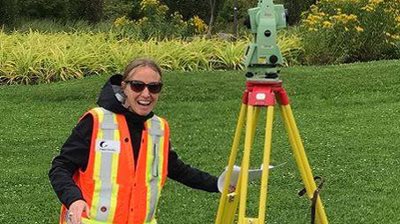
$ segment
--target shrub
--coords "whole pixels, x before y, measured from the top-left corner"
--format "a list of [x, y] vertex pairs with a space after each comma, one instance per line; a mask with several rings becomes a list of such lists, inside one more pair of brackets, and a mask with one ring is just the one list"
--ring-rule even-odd
[[137, 39], [141, 39], [146, 40], [156, 38], [156, 39], [173, 38], [183, 38], [192, 36], [195, 34], [200, 34], [206, 32], [207, 26], [203, 20], [197, 16], [185, 21], [180, 13], [176, 12], [171, 14], [167, 14], [169, 10], [166, 5], [162, 4], [157, 0], [144, 0], [140, 2], [140, 14], [144, 16], [136, 20], [131, 20], [125, 16], [117, 18], [114, 22], [114, 32], [119, 33], [121, 38], [130, 38], [134, 37]]
[[284, 2], [285, 7], [288, 11], [288, 24], [293, 25], [298, 24], [301, 19], [301, 16], [302, 12], [307, 11], [311, 5], [315, 3], [317, 1], [315, 0], [291, 0], [289, 1], [287, 0], [285, 1]]
[[69, 6], [69, 1], [57, 0], [49, 1], [51, 0], [33, 0], [29, 1], [16, 1], [18, 2], [17, 6], [18, 6], [19, 15], [17, 15], [21, 17], [34, 18], [63, 18], [63, 19], [67, 18], [68, 14]]
[[304, 15], [302, 22], [302, 26], [304, 33], [304, 46], [306, 54], [304, 59], [306, 63], [316, 64], [333, 63], [342, 63], [358, 61], [364, 61], [397, 58], [400, 56], [398, 50], [400, 35], [400, 4], [398, 0], [321, 0], [317, 4], [312, 6], [310, 11]]
[[[203, 20], [208, 22], [208, 21], [210, 17], [210, 4], [209, 0], [161, 0], [161, 2], [168, 6], [170, 14], [174, 12], [178, 12], [182, 15], [185, 20], [187, 20], [197, 15], [199, 17]], [[224, 1], [217, 1], [216, 4], [216, 13], [217, 15]]]
[[[242, 39], [234, 42], [217, 39], [193, 38], [189, 40], [176, 39], [168, 40], [160, 40], [152, 39], [148, 41], [136, 40], [129, 38], [120, 38], [119, 34], [111, 32], [107, 33], [52, 33], [44, 34], [33, 31], [26, 33], [15, 32], [8, 35], [0, 30], [0, 84], [11, 84], [20, 83], [24, 84], [43, 83], [76, 78], [81, 78], [85, 76], [105, 73], [110, 74], [117, 72], [133, 58], [142, 57], [152, 57], [166, 70], [178, 70], [189, 71], [223, 69], [243, 69], [242, 61], [245, 49], [249, 43], [249, 39]], [[284, 57], [291, 63], [291, 57], [296, 56], [298, 49], [298, 41], [289, 33], [280, 34], [279, 43]]]
[[104, 3], [104, 15], [103, 19], [106, 20], [114, 20], [119, 17], [126, 16], [128, 16], [133, 9], [134, 9], [134, 5], [132, 1], [133, 0], [105, 0]]

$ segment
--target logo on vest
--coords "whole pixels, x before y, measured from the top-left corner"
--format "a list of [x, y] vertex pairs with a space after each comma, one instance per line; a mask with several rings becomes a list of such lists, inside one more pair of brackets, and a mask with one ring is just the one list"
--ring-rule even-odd
[[119, 153], [120, 151], [120, 142], [118, 141], [107, 140], [99, 139], [101, 140], [96, 140], [96, 150], [102, 152], [115, 153]]

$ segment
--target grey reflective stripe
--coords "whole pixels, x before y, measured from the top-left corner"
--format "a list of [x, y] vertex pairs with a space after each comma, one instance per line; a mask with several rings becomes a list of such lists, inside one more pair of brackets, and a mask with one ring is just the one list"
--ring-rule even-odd
[[[101, 153], [101, 159], [100, 176], [101, 184], [99, 196], [98, 209], [95, 219], [99, 221], [107, 221], [111, 208], [112, 189], [113, 187], [111, 179], [112, 165], [112, 161], [113, 153], [109, 153], [105, 152], [97, 151], [97, 153]], [[119, 128], [114, 119], [115, 114], [103, 108], [101, 108], [104, 114], [103, 119], [99, 126], [103, 133], [103, 140], [109, 140], [113, 141], [115, 136], [114, 135], [114, 131]]]
[[164, 135], [164, 131], [163, 131], [161, 126], [161, 122], [157, 116], [153, 116], [150, 121], [151, 123], [149, 131], [153, 144], [152, 150], [153, 154], [152, 168], [151, 172], [152, 172], [149, 188], [150, 186], [150, 200], [149, 211], [147, 215], [146, 222], [151, 222], [154, 217], [155, 210], [157, 205], [159, 194], [158, 184], [162, 177], [157, 177], [159, 176], [159, 172], [160, 152], [160, 141], [160, 137]]
[[159, 148], [159, 144], [155, 143], [155, 145], [153, 142], [153, 154], [152, 171], [152, 177], [158, 177], [158, 162], [159, 164], [158, 157], [159, 157], [158, 152]]

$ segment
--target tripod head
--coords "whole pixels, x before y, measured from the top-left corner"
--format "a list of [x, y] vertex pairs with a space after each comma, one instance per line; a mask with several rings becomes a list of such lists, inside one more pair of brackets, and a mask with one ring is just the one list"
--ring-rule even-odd
[[275, 5], [272, 0], [259, 0], [257, 7], [248, 10], [249, 17], [246, 25], [251, 31], [254, 37], [252, 41], [247, 48], [245, 55], [246, 76], [248, 80], [258, 80], [271, 79], [275, 80], [278, 79], [278, 66], [282, 65], [283, 59], [280, 51], [277, 45], [276, 39], [277, 33], [277, 29], [284, 28], [286, 27], [286, 12], [283, 5], [279, 4]]

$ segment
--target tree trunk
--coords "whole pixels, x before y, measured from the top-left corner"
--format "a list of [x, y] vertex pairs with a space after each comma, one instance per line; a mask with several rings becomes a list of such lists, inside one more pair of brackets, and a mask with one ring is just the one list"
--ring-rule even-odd
[[214, 24], [214, 19], [215, 21], [214, 17], [215, 11], [216, 0], [209, 0], [210, 6], [210, 18], [208, 28], [207, 34], [207, 38], [211, 38], [213, 26]]
[[234, 0], [234, 28], [233, 32], [236, 39], [238, 38], [238, 0]]

